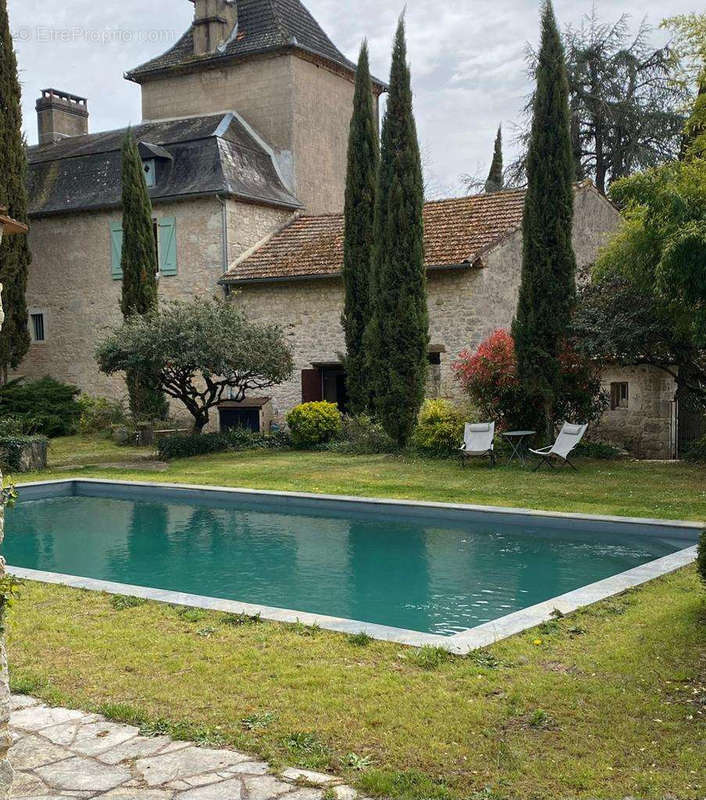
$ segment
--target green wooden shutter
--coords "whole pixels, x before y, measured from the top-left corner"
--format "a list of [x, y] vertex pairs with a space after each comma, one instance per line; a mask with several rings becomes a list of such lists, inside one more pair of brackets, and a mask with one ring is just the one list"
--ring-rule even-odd
[[168, 276], [177, 274], [176, 220], [174, 217], [165, 217], [158, 220], [159, 250], [159, 258], [160, 262], [159, 267], [160, 275]]
[[123, 240], [123, 231], [121, 223], [115, 222], [110, 224], [111, 254], [111, 273], [114, 280], [121, 280], [123, 276], [122, 272], [121, 263]]

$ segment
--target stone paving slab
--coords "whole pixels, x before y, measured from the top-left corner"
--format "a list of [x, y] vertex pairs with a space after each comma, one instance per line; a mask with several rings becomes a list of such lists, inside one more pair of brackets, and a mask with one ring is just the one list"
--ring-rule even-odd
[[333, 790], [338, 800], [367, 800], [333, 776], [290, 767], [278, 775], [272, 774], [267, 763], [231, 749], [200, 748], [191, 742], [176, 742], [165, 736], [142, 737], [136, 727], [112, 723], [95, 714], [47, 706], [28, 696], [12, 696], [10, 726], [14, 744], [10, 752], [10, 759], [16, 771], [10, 797], [14, 800], [90, 800], [97, 798], [104, 800], [322, 800], [326, 789]]

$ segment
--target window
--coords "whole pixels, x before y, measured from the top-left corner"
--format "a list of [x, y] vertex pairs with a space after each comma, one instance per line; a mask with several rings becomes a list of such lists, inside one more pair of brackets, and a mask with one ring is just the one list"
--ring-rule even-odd
[[147, 159], [143, 161], [143, 167], [145, 175], [146, 183], [147, 187], [154, 187], [156, 184], [156, 161], [153, 159]]
[[44, 312], [30, 312], [30, 331], [32, 342], [37, 343], [42, 343], [46, 341], [46, 335], [45, 316]]
[[629, 402], [629, 384], [626, 382], [614, 382], [610, 384], [611, 396], [611, 410], [628, 408]]
[[[153, 220], [153, 228], [155, 239], [155, 249], [157, 256], [158, 272], [160, 276], [174, 276], [178, 273], [177, 264], [176, 222], [175, 217], [161, 217]], [[114, 280], [122, 280], [121, 260], [123, 243], [123, 231], [121, 222], [112, 222], [110, 226], [111, 258], [111, 273]]]

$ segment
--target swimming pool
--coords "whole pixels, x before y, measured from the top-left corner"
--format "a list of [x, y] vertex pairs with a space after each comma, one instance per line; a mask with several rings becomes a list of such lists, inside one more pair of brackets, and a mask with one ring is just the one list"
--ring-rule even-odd
[[496, 638], [551, 611], [548, 604], [580, 605], [693, 561], [700, 526], [688, 523], [624, 520], [438, 504], [425, 504], [151, 484], [132, 484], [85, 479], [28, 484], [21, 488], [20, 501], [6, 515], [6, 537], [2, 552], [14, 574], [214, 608], [260, 611], [267, 618], [309, 621], [340, 630], [367, 630], [371, 635], [413, 643], [443, 643], [459, 649], [485, 635]]

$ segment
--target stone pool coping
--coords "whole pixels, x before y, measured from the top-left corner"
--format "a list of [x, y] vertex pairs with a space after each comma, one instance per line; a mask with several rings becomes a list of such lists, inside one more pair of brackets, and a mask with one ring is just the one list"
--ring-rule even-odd
[[[534, 627], [555, 617], [557, 612], [567, 614], [684, 567], [696, 560], [697, 546], [691, 546], [661, 558], [450, 636], [444, 636], [325, 615], [171, 591], [16, 567], [8, 565], [7, 570], [18, 578], [116, 594], [129, 595], [153, 601], [232, 613], [259, 614], [263, 619], [287, 623], [300, 623], [342, 633], [365, 633], [375, 639], [413, 646], [437, 646], [461, 655]], [[425, 511], [430, 515], [445, 511], [455, 517], [460, 513], [541, 519], [543, 525], [552, 520], [564, 525], [568, 519], [580, 527], [625, 525], [635, 527], [637, 531], [658, 528], [698, 532], [704, 529], [704, 524], [696, 522], [581, 514], [501, 507], [345, 496], [183, 484], [140, 482], [86, 478], [69, 478], [20, 484], [19, 489], [55, 489], [46, 496], [74, 496], [79, 484], [137, 489], [180, 490], [184, 497], [224, 496], [230, 499], [260, 500], [289, 498], [307, 504], [332, 506], [338, 510], [352, 503], [368, 510], [382, 510], [386, 507], [398, 513], [403, 509], [413, 512]]]

